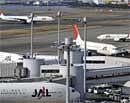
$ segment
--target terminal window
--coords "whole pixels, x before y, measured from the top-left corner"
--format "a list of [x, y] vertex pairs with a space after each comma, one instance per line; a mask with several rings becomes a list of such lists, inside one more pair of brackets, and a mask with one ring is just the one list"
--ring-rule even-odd
[[59, 73], [59, 70], [42, 70], [41, 73]]

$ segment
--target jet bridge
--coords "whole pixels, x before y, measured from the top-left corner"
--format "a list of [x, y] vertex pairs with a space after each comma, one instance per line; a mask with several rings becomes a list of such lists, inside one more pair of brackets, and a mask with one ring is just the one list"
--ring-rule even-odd
[[125, 82], [130, 80], [130, 66], [124, 66], [120, 67], [113, 67], [101, 69], [87, 70], [86, 71], [86, 84], [89, 85], [89, 84], [93, 85], [102, 84], [106, 84], [107, 82], [107, 84], [111, 83], [109, 84], [114, 83], [118, 83]]
[[[111, 83], [118, 83], [125, 82], [130, 80], [130, 66], [121, 66], [111, 65], [111, 66], [107, 64], [87, 64], [86, 75], [86, 84], [87, 86], [92, 85]], [[41, 73], [41, 76], [45, 75], [46, 73], [46, 72], [51, 74], [52, 75], [57, 75], [57, 76], [59, 75], [61, 80], [63, 81], [64, 78], [66, 78], [66, 66], [53, 65], [49, 66], [51, 65], [42, 65], [41, 67], [41, 71], [45, 71], [45, 74], [43, 73]], [[76, 75], [77, 71], [83, 70], [83, 64], [75, 64], [75, 66], [74, 64], [72, 68], [71, 66], [70, 75], [75, 78], [75, 77], [79, 78], [78, 77], [83, 74], [77, 74]], [[55, 79], [52, 81], [58, 81], [56, 80], [60, 81], [59, 79]], [[57, 71], [59, 72], [56, 72]]]

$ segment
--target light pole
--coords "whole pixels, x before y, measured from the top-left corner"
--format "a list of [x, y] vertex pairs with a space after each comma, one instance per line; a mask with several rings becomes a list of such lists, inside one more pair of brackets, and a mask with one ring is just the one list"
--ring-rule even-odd
[[[58, 43], [57, 43], [59, 47], [60, 43], [60, 23], [61, 15], [61, 11], [59, 11], [57, 12], [58, 24]], [[57, 52], [58, 58], [58, 64], [60, 64], [60, 52], [58, 48]]]
[[84, 49], [85, 47], [84, 52], [84, 98], [85, 100], [86, 88], [86, 58], [87, 54], [86, 56], [87, 49], [86, 51], [87, 48], [86, 46], [86, 42], [87, 30], [87, 22], [86, 17], [83, 18], [84, 30]]
[[69, 81], [70, 77], [70, 51], [72, 44], [71, 40], [69, 38], [65, 38], [65, 48], [67, 51], [67, 68], [66, 81], [66, 103], [70, 103], [70, 90], [69, 85], [70, 79]]
[[64, 49], [67, 53], [67, 60], [66, 73], [66, 103], [70, 103], [70, 90], [69, 86], [70, 78], [70, 66], [71, 68], [70, 63], [70, 51], [72, 50], [72, 46], [73, 44], [70, 38], [65, 38], [65, 45], [60, 46], [59, 49]]
[[31, 40], [30, 49], [30, 53], [32, 59], [33, 57], [33, 21], [34, 13], [31, 13], [30, 17], [31, 19]]

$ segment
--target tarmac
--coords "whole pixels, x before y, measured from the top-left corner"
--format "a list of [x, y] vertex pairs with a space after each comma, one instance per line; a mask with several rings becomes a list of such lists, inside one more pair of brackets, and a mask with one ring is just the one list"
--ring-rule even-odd
[[[108, 11], [108, 9], [92, 8], [84, 9], [76, 8], [56, 7], [52, 8], [51, 6], [51, 11], [47, 9], [49, 8], [44, 7], [40, 7], [22, 6], [0, 6], [0, 11], [2, 11], [9, 15], [27, 15], [32, 11], [37, 13], [41, 15], [45, 15], [54, 16], [58, 10], [61, 10], [64, 14], [63, 13], [64, 18], [80, 18], [84, 16], [87, 16], [87, 40], [97, 42], [101, 42], [95, 38], [99, 35], [105, 33], [130, 33], [130, 29], [129, 31], [130, 25], [129, 26], [130, 20], [129, 21], [130, 16], [130, 12], [129, 10], [115, 9], [111, 12]], [[16, 22], [9, 22], [0, 20], [0, 51], [12, 52], [16, 53], [25, 54], [29, 52], [30, 52], [30, 24], [23, 24]], [[47, 25], [48, 27], [54, 25], [55, 25], [56, 28], [58, 26], [55, 24], [49, 23], [51, 24], [37, 23], [39, 24], [34, 24], [35, 28], [34, 29], [33, 43], [34, 51], [35, 52], [42, 54], [57, 54], [57, 52], [56, 48], [52, 48], [52, 46], [53, 42], [57, 41], [57, 31], [55, 30], [50, 30], [45, 32], [44, 30], [40, 31], [38, 29], [43, 27], [44, 29]], [[75, 22], [70, 22], [69, 25], [69, 29], [60, 31], [60, 37], [62, 41], [66, 37], [72, 37], [73, 34], [72, 25]], [[119, 42], [107, 41], [103, 41], [104, 43], [108, 43], [113, 44], [117, 46], [123, 46], [128, 49], [130, 49], [130, 42]], [[80, 26], [80, 32], [82, 39], [83, 37], [83, 26], [81, 23], [77, 22]], [[19, 33], [17, 34], [9, 34], [14, 31], [19, 31]], [[67, 23], [63, 25], [61, 26], [66, 26], [67, 24]], [[126, 47], [124, 46], [129, 45]]]
[[[54, 9], [50, 11], [47, 7], [35, 7], [25, 6], [20, 7], [16, 6], [14, 10], [14, 7], [2, 6], [1, 9], [0, 7], [1, 11], [6, 12], [5, 14], [12, 15], [23, 15], [28, 14], [32, 11], [37, 13], [41, 15], [45, 15], [54, 16], [59, 9], [63, 12], [63, 18], [69, 18], [69, 19], [74, 17], [77, 19], [82, 17], [86, 15], [87, 17], [87, 40], [97, 42], [101, 42], [96, 39], [98, 35], [106, 33], [128, 33], [130, 32], [129, 27], [130, 19], [129, 21], [130, 15], [129, 10], [122, 10], [114, 9], [113, 12], [109, 12], [107, 8], [102, 11], [99, 9], [94, 8], [84, 9], [76, 8], [58, 7], [54, 7]], [[14, 52], [17, 53], [24, 54], [28, 52], [30, 52], [30, 24], [23, 24], [16, 22], [9, 22], [0, 20], [0, 30], [1, 28], [0, 37], [0, 51]], [[38, 24], [34, 24], [33, 42], [34, 48], [34, 52], [36, 52], [42, 54], [57, 54], [56, 52], [56, 48], [52, 48], [52, 44], [56, 41], [57, 41], [57, 24], [50, 23], [46, 24], [42, 23], [36, 23]], [[70, 23], [69, 24], [69, 29], [65, 29], [60, 31], [60, 38], [62, 41], [66, 37], [72, 37], [73, 35], [72, 24], [74, 23], [74, 22]], [[119, 46], [123, 46], [128, 49], [130, 48], [130, 42], [119, 42], [107, 41], [103, 41], [106, 43], [115, 44], [113, 45]], [[80, 32], [82, 39], [83, 37], [83, 26], [80, 22], [75, 22], [79, 24], [81, 28], [80, 27]], [[44, 28], [52, 26], [55, 25], [55, 30], [44, 31]], [[20, 32], [15, 34], [9, 34], [12, 32], [13, 33], [15, 30]], [[67, 24], [62, 24], [62, 27], [64, 27], [68, 26]], [[39, 32], [39, 28], [43, 28], [43, 30]], [[22, 10], [19, 8], [23, 8]], [[81, 15], [79, 15], [80, 13], [81, 11]], [[66, 21], [61, 20], [64, 22]]]

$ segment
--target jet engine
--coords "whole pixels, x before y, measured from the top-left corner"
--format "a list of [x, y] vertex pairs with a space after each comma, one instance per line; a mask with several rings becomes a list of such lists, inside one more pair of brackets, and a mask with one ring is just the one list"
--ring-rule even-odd
[[27, 19], [26, 22], [27, 23], [31, 23], [31, 19]]

